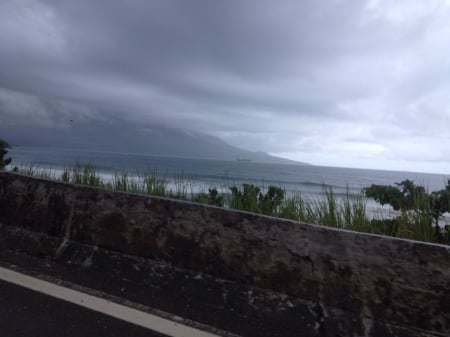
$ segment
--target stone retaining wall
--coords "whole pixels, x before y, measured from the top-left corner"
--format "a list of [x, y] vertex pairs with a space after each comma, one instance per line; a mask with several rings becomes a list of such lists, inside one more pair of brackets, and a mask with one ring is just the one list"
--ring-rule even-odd
[[[164, 263], [179, 268], [202, 273], [250, 287], [276, 292], [309, 303], [314, 310], [319, 325], [333, 318], [334, 313], [338, 313], [342, 324], [334, 323], [334, 331], [316, 329], [318, 335], [341, 336], [349, 332], [348, 323], [354, 327], [352, 335], [381, 336], [398, 335], [398, 331], [407, 331], [403, 336], [450, 335], [450, 247], [340, 230], [174, 200], [105, 190], [62, 183], [0, 172], [0, 223], [47, 235], [57, 239], [100, 248]], [[348, 322], [342, 321], [342, 312], [348, 317]]]

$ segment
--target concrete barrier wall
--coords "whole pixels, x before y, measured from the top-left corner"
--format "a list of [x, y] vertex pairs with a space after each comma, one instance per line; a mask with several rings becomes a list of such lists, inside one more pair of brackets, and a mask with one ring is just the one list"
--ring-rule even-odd
[[256, 287], [281, 293], [315, 304], [323, 317], [332, 317], [335, 311], [348, 313], [349, 320], [357, 321], [365, 335], [372, 335], [377, 328], [378, 335], [394, 335], [391, 329], [381, 330], [380, 325], [399, 327], [408, 331], [405, 336], [450, 335], [450, 247], [351, 232], [185, 202], [73, 185], [2, 172], [0, 176], [0, 223], [23, 228], [58, 238], [163, 262], [181, 268], [197, 271], [252, 287]]

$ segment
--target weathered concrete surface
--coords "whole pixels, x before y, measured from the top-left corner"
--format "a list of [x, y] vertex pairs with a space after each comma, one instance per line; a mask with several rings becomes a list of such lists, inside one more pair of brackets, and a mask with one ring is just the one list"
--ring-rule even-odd
[[[35, 233], [44, 233], [47, 243], [33, 253], [48, 256], [62, 256], [68, 245], [101, 248], [138, 257], [144, 260], [198, 272], [216, 279], [225, 279], [240, 287], [258, 290], [265, 294], [258, 303], [259, 310], [264, 312], [266, 304], [280, 323], [279, 328], [289, 330], [288, 323], [294, 324], [292, 331], [279, 335], [292, 336], [302, 333], [311, 336], [401, 336], [450, 335], [450, 251], [449, 247], [344, 231], [177, 201], [76, 186], [20, 176], [8, 173], [0, 173], [0, 223], [7, 225], [2, 227], [3, 238], [12, 238], [22, 228], [22, 236], [15, 236], [17, 244], [21, 240], [23, 249], [31, 254], [30, 243], [40, 242]], [[253, 301], [241, 298], [234, 303], [223, 300], [220, 304], [225, 308], [250, 303], [249, 312], [253, 314], [259, 312]], [[279, 309], [268, 301], [271, 295], [279, 305]], [[3, 240], [3, 244], [11, 250], [11, 240]], [[271, 336], [262, 332], [252, 336]], [[304, 324], [304, 330], [293, 322]], [[81, 266], [84, 261], [73, 263]], [[288, 298], [284, 305], [281, 298]]]

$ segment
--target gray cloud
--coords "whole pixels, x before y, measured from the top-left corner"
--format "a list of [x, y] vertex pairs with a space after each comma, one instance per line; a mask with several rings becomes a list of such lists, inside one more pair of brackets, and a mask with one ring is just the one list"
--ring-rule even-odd
[[229, 142], [253, 150], [262, 150], [318, 164], [404, 169], [402, 168], [448, 172], [450, 165], [445, 149], [450, 140], [446, 130], [450, 117], [450, 108], [446, 96], [450, 89], [450, 45], [448, 40], [449, 4], [442, 1], [421, 1], [395, 2], [382, 0], [276, 1], [174, 1], [12, 1], [0, 3], [0, 114], [1, 123], [46, 123], [58, 128], [68, 115], [78, 114], [84, 118], [110, 118], [117, 116], [138, 123], [152, 123], [187, 128], [217, 135]]

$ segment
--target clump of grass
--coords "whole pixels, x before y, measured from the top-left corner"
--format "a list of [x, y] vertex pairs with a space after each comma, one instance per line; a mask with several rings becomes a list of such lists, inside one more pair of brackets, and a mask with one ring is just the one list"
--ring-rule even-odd
[[74, 184], [87, 185], [97, 187], [103, 187], [104, 183], [102, 179], [96, 171], [96, 170], [92, 163], [88, 163], [84, 165], [78, 162], [73, 166], [69, 181]]
[[349, 187], [347, 186], [346, 192], [341, 206], [345, 228], [357, 231], [363, 231], [367, 232], [370, 231], [370, 222], [367, 215], [367, 205], [365, 197], [361, 192], [357, 193], [351, 192]]
[[429, 197], [428, 199], [424, 194], [419, 194], [414, 197], [414, 208], [410, 210], [401, 209], [401, 214], [397, 219], [398, 226], [396, 235], [402, 237], [411, 239], [431, 242], [434, 241], [436, 233], [433, 227], [433, 213]]
[[360, 193], [352, 193], [348, 187], [343, 197], [338, 198], [331, 187], [323, 185], [323, 190], [324, 198], [317, 200], [306, 200], [296, 197], [297, 200], [287, 200], [288, 208], [297, 210], [298, 215], [297, 220], [333, 227], [358, 231], [367, 231], [369, 224], [369, 220], [366, 211], [366, 202], [364, 196]]
[[129, 191], [131, 188], [132, 182], [131, 182], [127, 172], [124, 171], [119, 173], [115, 171], [112, 181], [112, 189], [120, 191]]
[[50, 169], [45, 169], [38, 166], [30, 165], [26, 166], [22, 164], [18, 166], [14, 166], [11, 170], [12, 171], [21, 174], [33, 177], [45, 179], [53, 179], [53, 180], [57, 179], [54, 171]]
[[158, 196], [164, 196], [166, 197], [170, 195], [170, 191], [168, 187], [168, 183], [165, 177], [159, 177], [155, 169], [154, 171], [149, 171], [145, 172], [141, 175], [142, 185], [142, 192], [148, 194]]
[[328, 226], [334, 227], [338, 227], [342, 228], [342, 222], [340, 216], [338, 204], [334, 193], [331, 187], [324, 187], [323, 190], [325, 194], [325, 199], [318, 202], [316, 207], [317, 209], [316, 213], [317, 217], [316, 223], [321, 224]]
[[169, 194], [170, 197], [178, 199], [187, 200], [188, 200], [188, 190], [189, 184], [186, 179], [184, 179], [182, 171], [181, 173], [175, 175], [174, 178], [174, 182], [175, 190], [171, 190]]
[[279, 217], [304, 222], [311, 223], [315, 223], [317, 220], [316, 211], [313, 203], [302, 198], [301, 193], [294, 193], [286, 198], [282, 203], [280, 208]]

